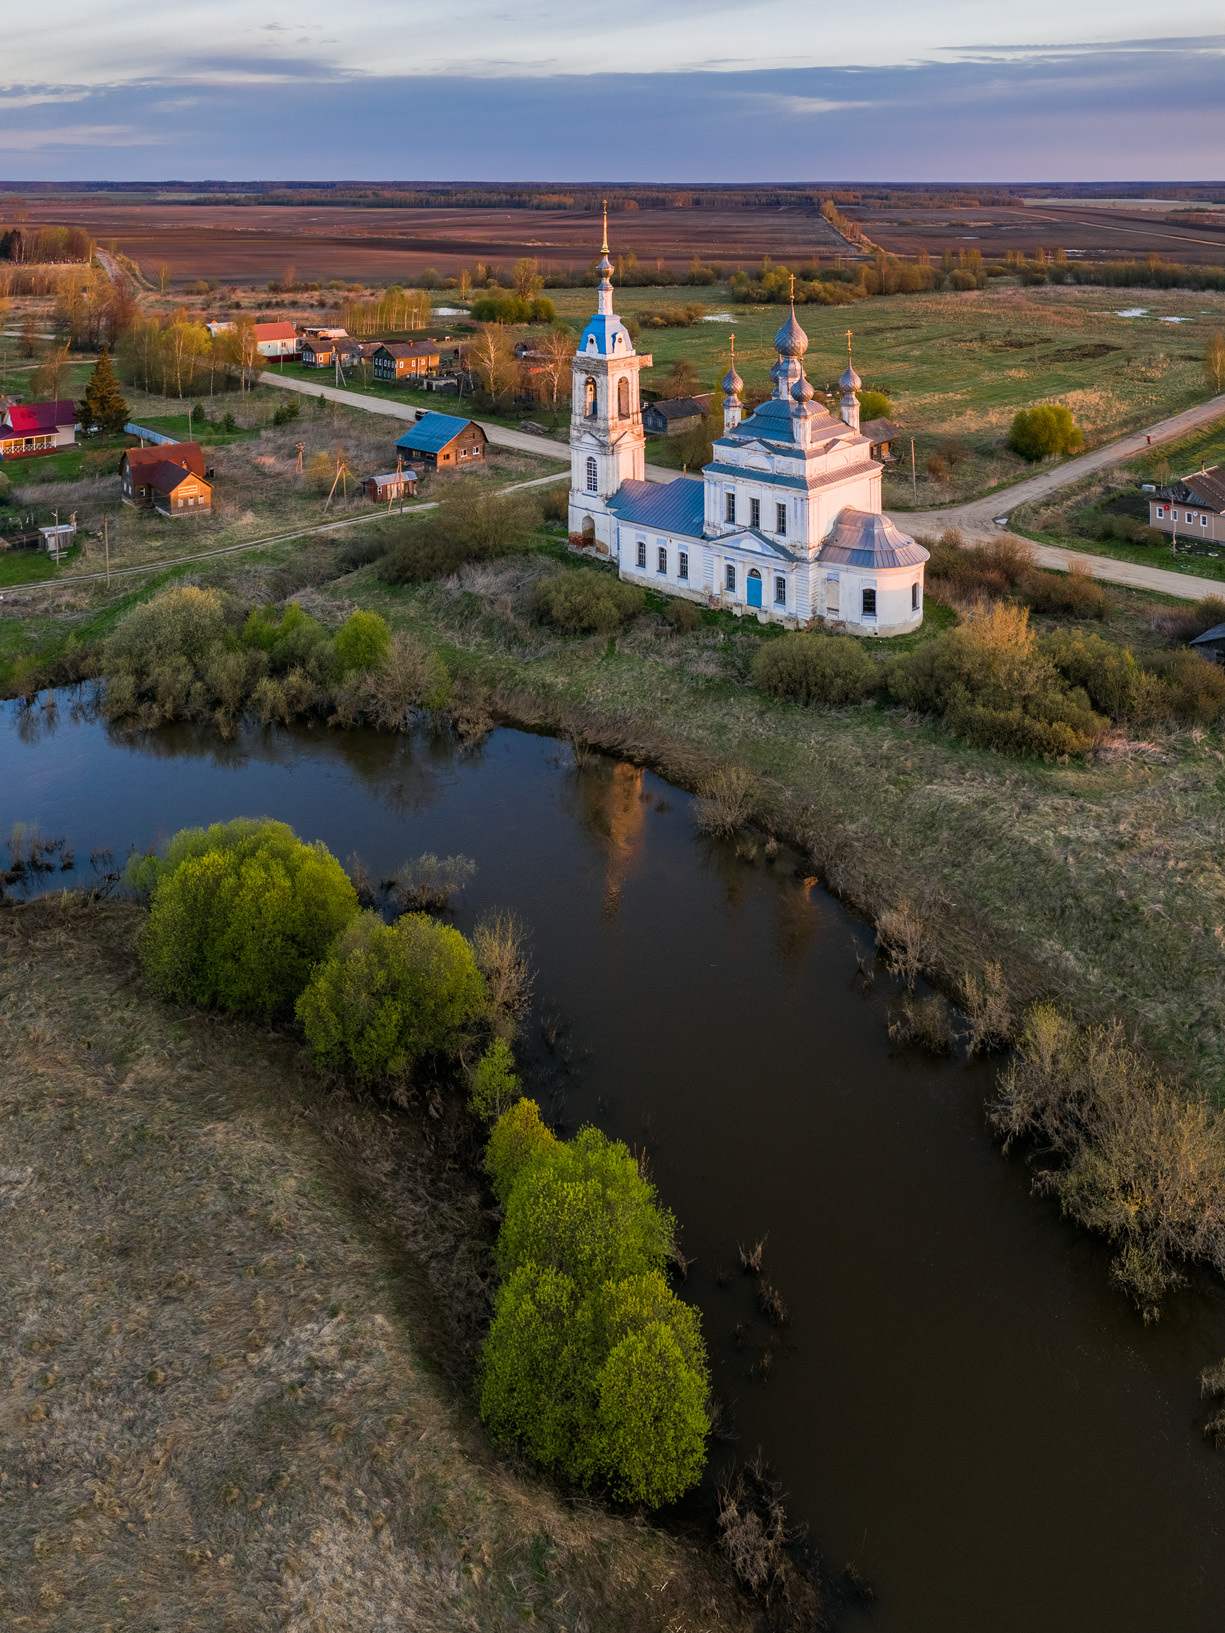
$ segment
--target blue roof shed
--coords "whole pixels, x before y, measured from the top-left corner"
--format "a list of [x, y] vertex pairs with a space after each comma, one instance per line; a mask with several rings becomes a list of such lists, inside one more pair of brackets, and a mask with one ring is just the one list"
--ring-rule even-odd
[[405, 452], [437, 455], [470, 426], [479, 433], [479, 440], [483, 443], [485, 439], [478, 426], [470, 420], [437, 412], [428, 412], [397, 441], [396, 447]]

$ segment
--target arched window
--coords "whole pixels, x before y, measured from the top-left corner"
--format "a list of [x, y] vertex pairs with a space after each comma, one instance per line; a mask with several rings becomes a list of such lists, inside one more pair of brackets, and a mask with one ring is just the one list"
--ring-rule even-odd
[[586, 463], [586, 490], [590, 493], [598, 493], [598, 471], [597, 462], [594, 457], [588, 457]]
[[585, 417], [595, 417], [597, 413], [597, 402], [596, 383], [593, 377], [587, 377], [585, 387]]
[[624, 419], [630, 415], [630, 398], [628, 378], [623, 376], [618, 383], [618, 415]]

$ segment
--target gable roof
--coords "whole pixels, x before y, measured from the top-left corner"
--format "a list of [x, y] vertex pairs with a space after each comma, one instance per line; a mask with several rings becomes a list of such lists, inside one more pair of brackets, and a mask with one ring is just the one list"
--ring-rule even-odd
[[880, 417], [860, 424], [860, 434], [868, 437], [871, 442], [876, 443], [892, 441], [902, 434], [902, 428], [890, 419], [884, 417]]
[[1225, 646], [1225, 622], [1211, 628], [1191, 641], [1192, 646], [1205, 646], [1215, 648], [1219, 646]]
[[608, 501], [608, 508], [619, 520], [701, 540], [704, 524], [704, 487], [702, 481], [682, 477], [665, 484], [626, 479]]
[[5, 411], [4, 418], [14, 432], [25, 434], [45, 434], [61, 428], [75, 425], [77, 417], [75, 403], [66, 399], [57, 401], [12, 405]]
[[1215, 466], [1203, 471], [1193, 473], [1161, 489], [1157, 497], [1182, 503], [1195, 503], [1202, 508], [1218, 512], [1225, 512], [1225, 477], [1220, 466]]
[[428, 412], [396, 442], [396, 447], [419, 452], [436, 453], [448, 446], [467, 426], [474, 424], [471, 420], [435, 412]]
[[294, 325], [287, 321], [276, 321], [274, 322], [258, 323], [254, 325], [257, 342], [279, 339], [288, 339], [293, 340], [297, 338], [297, 331]]
[[180, 485], [189, 480], [198, 480], [207, 488], [211, 487], [200, 473], [195, 472], [170, 460], [163, 459], [154, 469], [144, 474], [146, 480], [155, 491], [162, 494], [169, 494]]
[[439, 343], [426, 341], [409, 343], [397, 342], [377, 343], [376, 350], [385, 352], [397, 359], [407, 359], [428, 356], [440, 356]]
[[697, 396], [690, 396], [673, 399], [661, 399], [645, 406], [658, 414], [667, 420], [705, 415], [709, 411], [710, 393]]
[[882, 514], [845, 507], [837, 514], [833, 527], [818, 551], [816, 560], [823, 565], [833, 564], [872, 569], [918, 565], [929, 559], [929, 552], [900, 530]]
[[142, 482], [151, 480], [148, 474], [164, 463], [172, 463], [201, 477], [205, 474], [205, 462], [200, 443], [192, 442], [168, 443], [152, 448], [134, 448], [126, 450], [121, 458], [120, 465], [126, 460], [129, 468]]

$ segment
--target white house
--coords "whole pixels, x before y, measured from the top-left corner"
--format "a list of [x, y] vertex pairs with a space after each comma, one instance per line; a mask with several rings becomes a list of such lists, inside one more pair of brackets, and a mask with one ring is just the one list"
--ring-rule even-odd
[[724, 379], [724, 431], [700, 479], [682, 477], [663, 485], [644, 480], [644, 440], [638, 372], [653, 359], [635, 353], [629, 334], [612, 309], [611, 265], [605, 232], [597, 310], [581, 336], [573, 367], [570, 529], [618, 561], [621, 578], [796, 628], [817, 619], [858, 634], [888, 636], [909, 632], [922, 623], [925, 550], [881, 514], [881, 464], [870, 457], [870, 440], [859, 431], [858, 377], [850, 366], [841, 378], [841, 417], [835, 418], [816, 402], [801, 363], [809, 342], [793, 312], [775, 337], [774, 395], [742, 421], [742, 382], [733, 365]]

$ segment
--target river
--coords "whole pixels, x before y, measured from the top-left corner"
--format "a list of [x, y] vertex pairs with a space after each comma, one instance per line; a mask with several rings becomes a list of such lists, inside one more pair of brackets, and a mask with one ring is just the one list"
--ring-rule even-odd
[[[647, 773], [597, 757], [576, 768], [567, 746], [505, 729], [468, 754], [430, 735], [247, 730], [230, 742], [188, 726], [126, 738], [66, 706], [53, 712], [0, 709], [0, 834], [21, 820], [76, 849], [145, 847], [181, 827], [247, 814], [280, 817], [347, 860], [356, 851], [377, 877], [419, 852], [466, 853], [479, 867], [456, 912], [462, 929], [490, 906], [512, 907], [530, 926], [538, 1003], [530, 1054], [544, 1108], [569, 1131], [589, 1119], [645, 1151], [693, 1262], [684, 1292], [702, 1307], [717, 1389], [730, 1404], [737, 1441], [714, 1447], [715, 1466], [762, 1447], [834, 1570], [850, 1560], [876, 1588], [874, 1608], [847, 1612], [840, 1625], [889, 1633], [1154, 1633], [1215, 1633], [1225, 1618], [1225, 1460], [1202, 1441], [1198, 1372], [1225, 1355], [1225, 1296], [1205, 1283], [1172, 1297], [1161, 1323], [1147, 1329], [1107, 1282], [1107, 1251], [1032, 1197], [1025, 1156], [1002, 1159], [981, 1114], [994, 1068], [892, 1050], [885, 1029], [890, 982], [858, 980], [854, 946], [869, 947], [872, 934], [782, 857], [748, 859], [696, 836], [688, 797]], [[736, 1247], [768, 1234], [764, 1266], [791, 1311], [766, 1382], [757, 1371], [768, 1338]]]

